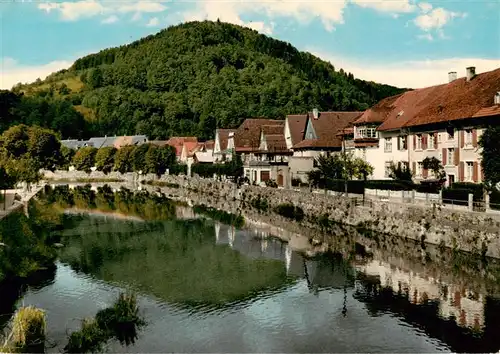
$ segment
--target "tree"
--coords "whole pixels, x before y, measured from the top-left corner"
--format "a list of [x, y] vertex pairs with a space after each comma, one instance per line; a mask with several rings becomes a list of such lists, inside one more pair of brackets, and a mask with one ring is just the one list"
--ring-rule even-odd
[[391, 162], [389, 169], [390, 169], [389, 173], [389, 177], [395, 180], [403, 181], [407, 181], [411, 182], [413, 178], [413, 173], [410, 169], [408, 165], [408, 164], [400, 162], [396, 163]]
[[359, 179], [365, 179], [373, 173], [373, 167], [363, 159], [355, 157], [351, 154], [343, 153], [328, 156], [324, 155], [320, 155], [316, 160], [316, 170], [311, 171], [308, 175], [309, 180], [312, 185], [323, 186], [326, 188], [330, 180], [337, 179], [343, 179], [345, 182], [345, 191], [347, 194], [347, 181], [354, 178]]
[[146, 167], [145, 158], [147, 153], [151, 146], [150, 144], [144, 144], [137, 146], [134, 150], [132, 155], [133, 163], [133, 169], [136, 173], [137, 172], [141, 171], [146, 172]]
[[29, 127], [25, 125], [21, 124], [10, 128], [2, 134], [0, 144], [7, 155], [8, 158], [18, 158], [27, 153], [28, 151], [29, 131]]
[[103, 147], [98, 150], [95, 157], [95, 165], [98, 170], [103, 172], [107, 174], [113, 170], [115, 161], [115, 157], [117, 150], [115, 147]]
[[434, 176], [437, 180], [441, 181], [445, 180], [446, 176], [446, 174], [443, 166], [440, 160], [435, 157], [427, 157], [422, 161], [423, 167], [423, 168], [432, 171], [432, 172]]
[[73, 164], [75, 168], [80, 171], [84, 171], [87, 173], [91, 173], [91, 168], [95, 166], [95, 158], [97, 151], [97, 149], [93, 147], [83, 147], [78, 149], [73, 158]]
[[124, 146], [117, 151], [115, 157], [115, 162], [114, 169], [115, 171], [119, 171], [121, 173], [131, 172], [133, 169], [133, 165], [132, 160], [133, 154], [135, 147], [133, 146]]
[[496, 187], [500, 181], [500, 126], [489, 126], [483, 133], [479, 141], [479, 144], [482, 149], [481, 156], [482, 154], [482, 163], [481, 163], [483, 170], [485, 182], [488, 188]]
[[53, 171], [59, 162], [60, 160], [60, 152], [61, 146], [60, 142], [56, 136], [55, 133], [47, 129], [38, 127], [30, 127], [28, 131], [28, 150], [27, 152], [30, 158], [36, 161], [41, 168], [49, 169]]
[[62, 169], [68, 169], [72, 162], [75, 154], [75, 150], [72, 149], [67, 147], [68, 146], [61, 145], [60, 154], [60, 158], [58, 166]]

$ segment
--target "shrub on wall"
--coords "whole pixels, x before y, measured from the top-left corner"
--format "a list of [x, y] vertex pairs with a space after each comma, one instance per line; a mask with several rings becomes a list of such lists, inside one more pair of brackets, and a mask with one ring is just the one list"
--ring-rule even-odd
[[302, 208], [298, 206], [295, 206], [291, 203], [283, 203], [275, 207], [274, 211], [278, 214], [286, 218], [294, 220], [299, 222], [303, 220], [304, 216], [304, 212]]

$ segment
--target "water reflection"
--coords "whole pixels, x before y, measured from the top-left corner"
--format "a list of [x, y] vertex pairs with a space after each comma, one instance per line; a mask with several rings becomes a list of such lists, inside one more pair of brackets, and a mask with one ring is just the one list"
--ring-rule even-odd
[[[464, 272], [450, 277], [445, 271], [430, 273], [423, 268], [420, 254], [414, 255], [421, 263], [405, 263], [395, 256], [398, 246], [369, 249], [358, 243], [345, 245], [344, 249], [310, 258], [293, 251], [288, 244], [274, 238], [268, 229], [256, 227], [241, 229], [196, 216], [189, 207], [168, 208], [162, 213], [151, 210], [134, 214], [132, 218], [92, 212], [66, 215], [63, 226], [54, 232], [66, 246], [60, 251], [56, 274], [53, 268], [42, 277], [45, 281], [31, 281], [30, 288], [20, 285], [0, 285], [0, 313], [11, 313], [20, 300], [47, 309], [50, 337], [59, 343], [65, 343], [66, 327], [74, 328], [82, 317], [91, 316], [109, 304], [119, 291], [131, 288], [141, 293], [139, 307], [144, 310], [148, 325], [147, 330], [134, 334], [135, 342], [111, 343], [108, 349], [117, 352], [424, 352], [446, 351], [495, 352], [500, 348], [495, 336], [500, 330], [500, 303], [486, 287], [463, 286], [471, 282], [490, 284], [478, 274]], [[8, 315], [0, 318], [0, 329], [8, 320]], [[145, 221], [147, 215], [162, 216], [153, 220]], [[424, 259], [427, 268], [433, 266], [426, 255]], [[128, 206], [122, 210], [139, 210]]]

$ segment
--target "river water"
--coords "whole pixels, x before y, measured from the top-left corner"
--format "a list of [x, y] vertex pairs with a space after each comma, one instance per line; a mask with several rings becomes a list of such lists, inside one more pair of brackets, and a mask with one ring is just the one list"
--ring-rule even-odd
[[500, 302], [493, 293], [472, 291], [462, 284], [455, 284], [432, 278], [413, 269], [405, 269], [373, 256], [358, 256], [347, 259], [336, 252], [308, 259], [291, 250], [288, 245], [256, 229], [237, 229], [209, 219], [185, 218], [151, 222], [89, 214], [69, 217], [61, 233], [64, 246], [54, 267], [35, 274], [25, 281], [0, 285], [0, 329], [7, 326], [13, 309], [24, 304], [37, 306], [46, 310], [48, 329], [48, 351], [59, 353], [67, 342], [67, 332], [79, 329], [82, 318], [95, 316], [97, 311], [111, 305], [121, 291], [134, 290], [138, 295], [139, 308], [147, 323], [139, 332], [135, 342], [127, 346], [111, 340], [105, 349], [110, 352], [359, 352], [408, 352], [466, 351], [487, 352], [498, 351], [500, 343], [497, 339], [500, 327]]

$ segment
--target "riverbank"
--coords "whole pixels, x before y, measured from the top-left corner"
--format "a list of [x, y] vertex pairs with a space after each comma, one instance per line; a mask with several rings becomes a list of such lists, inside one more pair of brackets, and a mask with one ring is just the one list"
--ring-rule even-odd
[[[153, 175], [134, 176], [126, 174], [111, 173], [109, 179], [121, 178], [128, 181], [141, 182], [152, 181], [161, 182], [161, 187], [144, 185], [143, 188], [161, 191], [171, 198], [194, 204], [203, 204], [233, 213], [258, 213], [261, 218], [268, 218], [271, 224], [275, 224], [276, 220], [284, 220], [299, 227], [336, 235], [343, 225], [352, 227], [359, 230], [370, 230], [389, 237], [399, 237], [425, 244], [429, 244], [454, 250], [468, 252], [485, 257], [500, 258], [500, 216], [480, 213], [448, 209], [444, 206], [436, 203], [431, 207], [425, 205], [377, 201], [329, 195], [302, 190], [289, 190], [245, 185], [238, 189], [235, 184], [193, 177], [165, 175], [159, 179]], [[65, 178], [63, 180], [85, 178], [106, 178], [102, 173], [92, 173], [56, 171], [55, 173], [46, 173], [46, 177], [55, 180]], [[284, 206], [292, 206], [303, 214], [300, 221], [293, 220], [294, 214], [285, 219], [275, 213], [277, 207]]]

